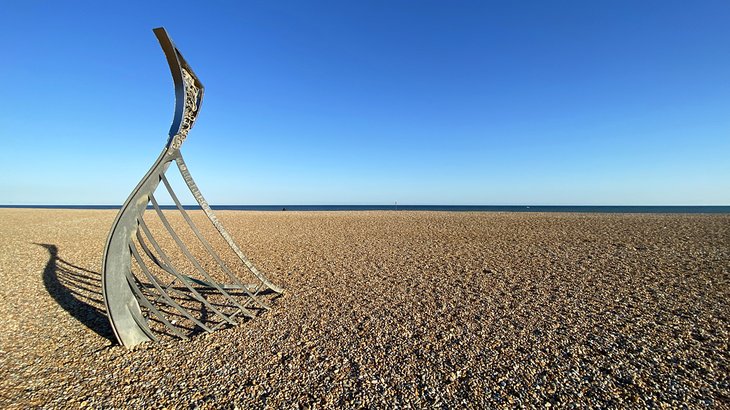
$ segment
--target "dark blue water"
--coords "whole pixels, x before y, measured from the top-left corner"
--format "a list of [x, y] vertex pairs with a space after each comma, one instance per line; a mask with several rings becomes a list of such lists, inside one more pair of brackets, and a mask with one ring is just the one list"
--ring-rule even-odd
[[[216, 210], [283, 211], [374, 211], [378, 210], [421, 211], [480, 212], [569, 212], [592, 213], [711, 213], [730, 213], [730, 206], [547, 206], [493, 205], [397, 205], [336, 205], [215, 205], [211, 207]], [[55, 209], [119, 209], [121, 206], [109, 205], [0, 205], [0, 208], [32, 208]], [[196, 205], [186, 205], [185, 209], [201, 209]], [[162, 209], [174, 209], [174, 206], [162, 205]]]

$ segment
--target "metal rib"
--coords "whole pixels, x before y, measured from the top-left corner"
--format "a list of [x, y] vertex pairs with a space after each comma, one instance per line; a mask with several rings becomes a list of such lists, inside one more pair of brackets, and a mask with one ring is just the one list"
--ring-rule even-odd
[[[127, 281], [133, 290], [138, 301], [144, 306], [148, 309], [167, 327], [177, 336], [187, 340], [188, 338], [166, 319], [164, 315], [156, 308], [154, 306], [144, 295], [141, 289], [136, 285], [136, 280], [130, 271], [127, 275]], [[153, 339], [157, 339], [156, 336], [152, 335]]]
[[[265, 306], [258, 292], [267, 288], [280, 294], [284, 290], [270, 282], [245, 256], [212, 212], [189, 173], [180, 153], [180, 149], [194, 125], [199, 114], [204, 92], [204, 86], [163, 28], [156, 28], [155, 32], [166, 58], [173, 78], [175, 94], [175, 110], [167, 141], [159, 156], [125, 201], [113, 223], [104, 250], [101, 279], [104, 303], [111, 326], [118, 341], [128, 348], [147, 341], [158, 340], [149, 326], [149, 321], [156, 317], [176, 335], [187, 338], [163, 316], [154, 304], [166, 303], [179, 295], [201, 303], [201, 313], [216, 312], [223, 320], [208, 328], [213, 330], [228, 323], [235, 324], [241, 316], [254, 317], [247, 307]], [[247, 268], [260, 281], [252, 286], [241, 284], [222, 285], [212, 278], [177, 235], [161, 211], [153, 195], [173, 159], [175, 160], [187, 186], [216, 229]], [[177, 271], [144, 224], [143, 217], [150, 200], [168, 232], [199, 273], [192, 278]], [[203, 245], [219, 264], [224, 273], [239, 283], [249, 277], [238, 277], [223, 263], [220, 255], [207, 249], [210, 245], [191, 222], [184, 212], [185, 218]], [[167, 286], [169, 277], [152, 268], [151, 261], [173, 277]], [[131, 245], [142, 260], [134, 260]], [[135, 275], [141, 278], [147, 277], [152, 283], [140, 282]], [[206, 292], [196, 284], [204, 286], [211, 291]], [[218, 296], [223, 300], [219, 303], [213, 303]], [[187, 309], [188, 313], [195, 314], [195, 309]], [[224, 313], [230, 310], [236, 311], [229, 315]], [[199, 322], [205, 324], [206, 320], [200, 318]], [[177, 314], [166, 309], [165, 313]], [[134, 244], [136, 235], [139, 245]], [[147, 247], [150, 242], [154, 250]]]
[[245, 315], [251, 318], [256, 317], [250, 311], [240, 304], [227, 292], [206, 272], [195, 258], [189, 251], [184, 243], [180, 239], [175, 232], [167, 219], [162, 212], [153, 194], [149, 197], [155, 211], [168, 232], [181, 250], [194, 266], [198, 272], [208, 280], [222, 294], [232, 303], [237, 307], [242, 310]]
[[[232, 325], [236, 325], [238, 323], [232, 319], [233, 315], [227, 315], [216, 308], [189, 283], [186, 276], [182, 275], [175, 269], [167, 255], [154, 238], [143, 220], [141, 218], [139, 225], [147, 238], [150, 242], [155, 250], [160, 256], [165, 265], [166, 266], [158, 265], [183, 283], [192, 293], [194, 297], [226, 322]], [[140, 241], [141, 244], [145, 242]]]
[[169, 296], [161, 287], [157, 277], [150, 272], [139, 253], [134, 244], [130, 244], [130, 248], [133, 256], [145, 275], [155, 288], [166, 303], [174, 308], [202, 329], [208, 332], [213, 332], [210, 328], [195, 318], [190, 313], [171, 298]]
[[177, 165], [184, 180], [194, 197], [216, 229], [229, 245], [239, 258], [256, 277], [271, 290], [280, 294], [284, 292], [284, 289], [275, 285], [271, 282], [252, 264], [238, 247], [230, 235], [217, 218], [200, 191], [189, 172], [182, 156], [179, 152], [175, 159]]
[[237, 276], [233, 274], [219, 255], [201, 233], [181, 204], [165, 176], [162, 174], [161, 179], [176, 206], [191, 229], [207, 251], [211, 254], [221, 268], [233, 282], [237, 284], [254, 302], [264, 309], [268, 310], [271, 308], [262, 302], [256, 295], [252, 294], [249, 290], [240, 280]]
[[[142, 237], [141, 230], [137, 228], [136, 237], [138, 242], [143, 251], [153, 262], [157, 266], [161, 269], [169, 274], [170, 273], [157, 258], [152, 252], [149, 248], [144, 241]], [[174, 291], [173, 285], [178, 281], [177, 277], [173, 276], [173, 279], [164, 288], [166, 292], [170, 291]], [[158, 282], [162, 284], [164, 282], [158, 279]], [[159, 301], [158, 297], [155, 301]], [[154, 277], [157, 278], [157, 276]]]

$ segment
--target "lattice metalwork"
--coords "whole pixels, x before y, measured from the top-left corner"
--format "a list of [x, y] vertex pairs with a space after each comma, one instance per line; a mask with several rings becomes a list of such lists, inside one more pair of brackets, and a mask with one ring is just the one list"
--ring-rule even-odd
[[[180, 148], [194, 124], [202, 102], [204, 87], [163, 28], [155, 28], [154, 32], [166, 56], [174, 81], [176, 96], [174, 119], [163, 151], [123, 205], [113, 224], [105, 249], [102, 270], [103, 297], [109, 319], [119, 343], [129, 348], [146, 341], [158, 340], [160, 332], [186, 339], [197, 332], [211, 332], [223, 326], [234, 325], [262, 310], [268, 310], [266, 296], [281, 294], [283, 289], [273, 284], [247, 258], [215, 215], [197, 187], [183, 159]], [[173, 161], [210, 224], [205, 230], [181, 204], [165, 174]], [[163, 210], [154, 194], [161, 182], [175, 206], [174, 210]], [[217, 233], [220, 244], [214, 245], [209, 238]], [[228, 249], [228, 257], [219, 252], [221, 243]], [[187, 235], [179, 233], [182, 226], [186, 229]]]

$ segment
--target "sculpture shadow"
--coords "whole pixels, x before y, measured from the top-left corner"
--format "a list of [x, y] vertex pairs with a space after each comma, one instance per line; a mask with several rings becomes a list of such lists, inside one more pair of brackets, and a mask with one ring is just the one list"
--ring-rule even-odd
[[102, 296], [101, 275], [97, 272], [82, 268], [62, 259], [58, 255], [58, 249], [57, 245], [36, 243], [35, 244], [44, 247], [49, 253], [49, 259], [43, 272], [43, 282], [47, 291], [61, 307], [77, 320], [100, 336], [107, 339], [112, 343], [116, 342], [113, 332], [106, 316]]

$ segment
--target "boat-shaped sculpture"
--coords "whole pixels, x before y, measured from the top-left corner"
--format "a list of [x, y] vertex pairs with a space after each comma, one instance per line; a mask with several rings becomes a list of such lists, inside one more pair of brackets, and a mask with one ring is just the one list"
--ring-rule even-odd
[[[175, 113], [167, 142], [158, 158], [124, 203], [113, 224], [103, 256], [102, 277], [103, 298], [111, 326], [120, 345], [131, 348], [142, 342], [158, 340], [160, 331], [186, 339], [197, 332], [211, 332], [224, 326], [235, 325], [246, 318], [253, 318], [257, 312], [270, 309], [264, 296], [281, 294], [284, 290], [273, 283], [250, 262], [218, 219], [196, 185], [183, 159], [180, 149], [197, 119], [205, 88], [162, 27], [154, 30], [166, 57], [175, 85]], [[220, 249], [209, 240], [179, 200], [165, 174], [174, 161], [185, 183], [212, 226], [207, 233], [218, 231], [218, 242], [227, 244], [229, 257], [221, 256]], [[174, 204], [173, 211], [163, 211], [154, 194], [161, 183]], [[146, 211], [153, 214], [156, 224], [153, 228], [144, 218]], [[176, 229], [187, 225], [188, 235], [180, 235]], [[204, 262], [194, 250], [203, 250], [208, 262]], [[171, 212], [175, 213], [178, 223], [173, 223]], [[166, 241], [157, 240], [163, 234]], [[177, 249], [170, 250], [170, 243]], [[194, 237], [195, 244], [188, 243]]]

